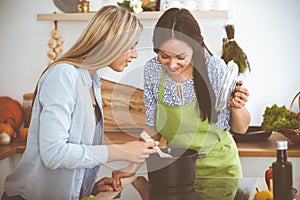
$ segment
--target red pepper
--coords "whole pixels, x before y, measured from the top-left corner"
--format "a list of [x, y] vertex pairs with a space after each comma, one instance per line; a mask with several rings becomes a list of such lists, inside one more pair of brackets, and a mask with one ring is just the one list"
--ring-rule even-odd
[[272, 171], [272, 167], [270, 166], [268, 167], [270, 168], [265, 171], [265, 181], [267, 185], [269, 190], [270, 190], [270, 179], [273, 179]]

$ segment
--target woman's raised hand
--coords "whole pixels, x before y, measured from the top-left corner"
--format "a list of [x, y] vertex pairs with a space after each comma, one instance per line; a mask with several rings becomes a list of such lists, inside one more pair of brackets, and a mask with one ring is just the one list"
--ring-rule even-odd
[[241, 80], [237, 82], [237, 86], [238, 85], [234, 93], [230, 103], [232, 107], [236, 108], [240, 108], [244, 107], [248, 100], [249, 95], [249, 91], [246, 88], [242, 87], [243, 82]]

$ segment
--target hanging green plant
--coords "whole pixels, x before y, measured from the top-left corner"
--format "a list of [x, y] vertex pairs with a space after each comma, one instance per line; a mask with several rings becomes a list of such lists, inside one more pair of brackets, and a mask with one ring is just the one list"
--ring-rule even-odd
[[246, 54], [244, 52], [236, 42], [234, 38], [234, 26], [232, 25], [226, 25], [225, 27], [227, 38], [223, 38], [222, 52], [222, 56], [220, 57], [225, 61], [226, 65], [230, 60], [232, 60], [238, 65], [239, 69], [239, 74], [244, 73], [246, 69], [250, 69], [248, 70], [251, 71], [250, 65], [247, 58]]

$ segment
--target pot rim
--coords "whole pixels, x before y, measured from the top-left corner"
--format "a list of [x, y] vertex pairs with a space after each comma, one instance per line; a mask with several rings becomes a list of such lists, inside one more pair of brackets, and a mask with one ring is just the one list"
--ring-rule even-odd
[[[180, 147], [167, 147], [165, 148], [161, 148], [161, 149], [163, 152], [171, 154], [173, 157], [171, 158], [162, 158], [165, 159], [175, 160], [182, 159], [186, 159], [193, 158], [194, 160], [202, 158], [205, 158], [206, 156], [206, 154], [204, 153], [200, 153], [197, 151], [193, 149]], [[177, 156], [172, 155], [171, 150], [173, 149], [176, 149], [180, 151], [182, 151], [180, 155], [181, 156]], [[186, 151], [192, 152], [188, 155], [184, 155]]]

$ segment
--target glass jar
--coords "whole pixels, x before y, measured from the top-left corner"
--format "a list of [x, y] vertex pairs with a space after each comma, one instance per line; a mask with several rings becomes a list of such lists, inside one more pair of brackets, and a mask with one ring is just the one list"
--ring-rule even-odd
[[219, 89], [217, 93], [215, 105], [215, 109], [218, 111], [224, 110], [229, 103], [230, 99], [234, 93], [237, 87], [236, 82], [237, 84], [238, 72], [238, 65], [233, 61], [229, 61], [225, 72], [219, 85]]
[[32, 107], [32, 103], [34, 94], [32, 93], [27, 93], [23, 95], [23, 113], [24, 127], [27, 128], [28, 128], [30, 123], [31, 117]]

